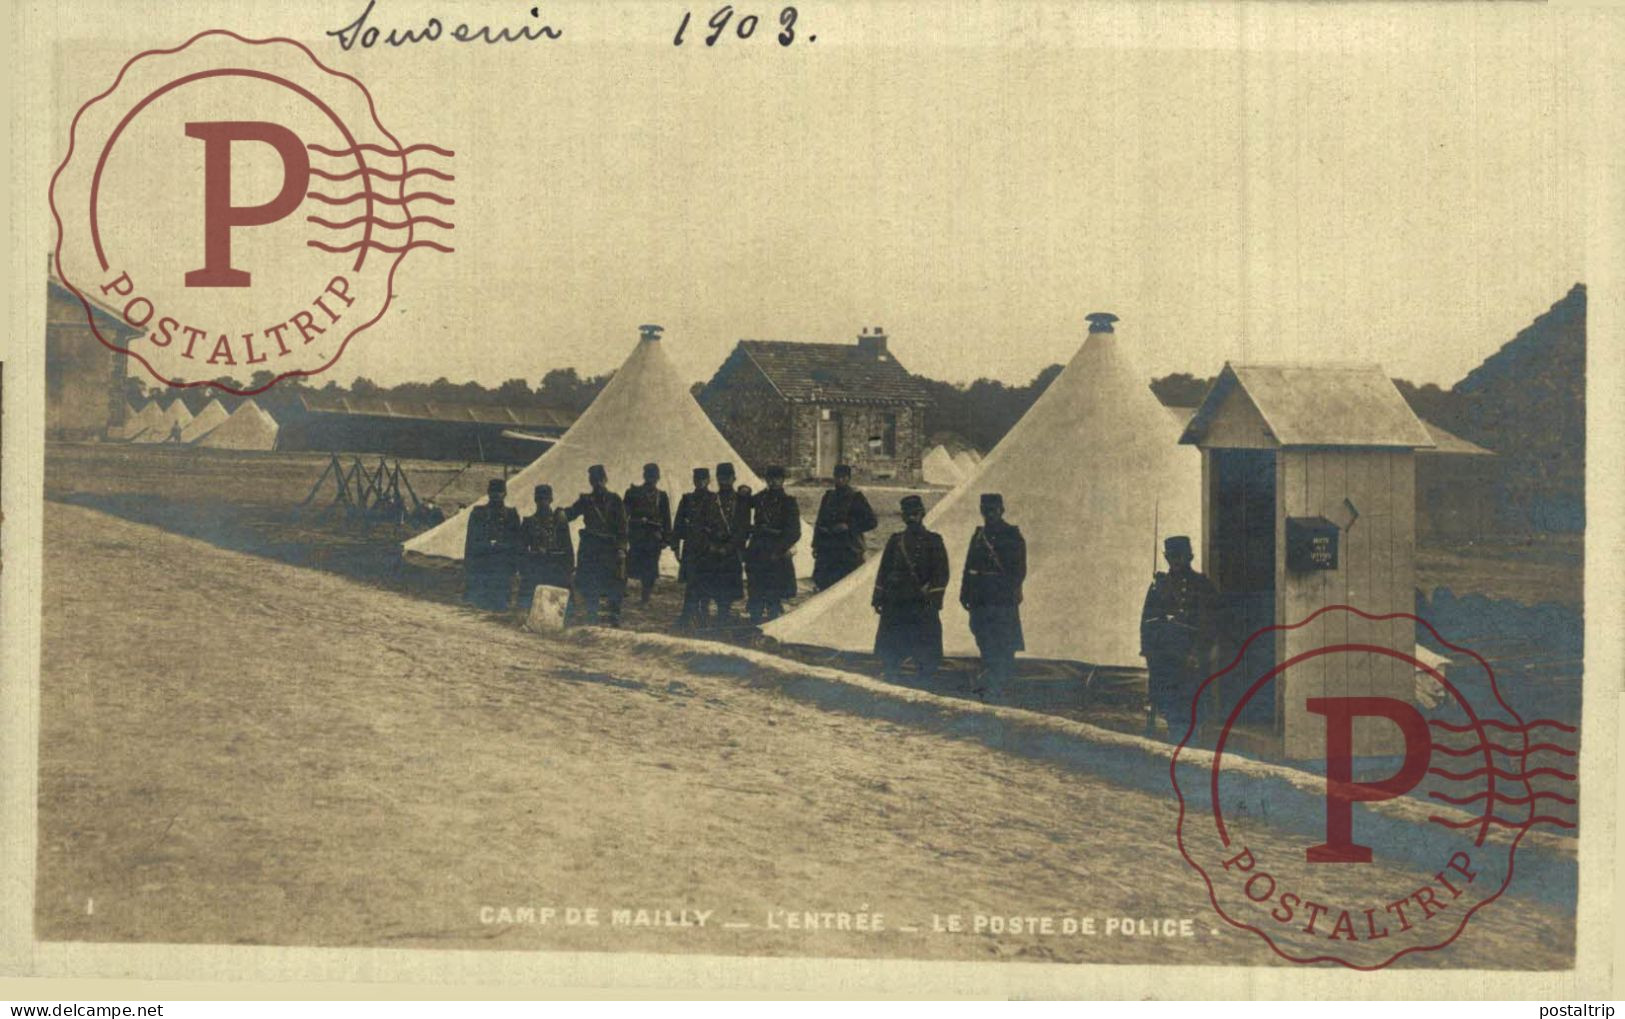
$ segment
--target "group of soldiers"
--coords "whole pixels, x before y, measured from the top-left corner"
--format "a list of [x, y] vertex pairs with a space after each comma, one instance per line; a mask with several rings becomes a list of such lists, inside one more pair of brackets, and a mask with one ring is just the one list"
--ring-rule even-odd
[[[890, 537], [881, 558], [870, 604], [880, 616], [874, 649], [887, 679], [897, 680], [904, 662], [912, 659], [921, 681], [933, 678], [944, 656], [940, 613], [950, 581], [948, 553], [941, 535], [924, 527], [925, 505], [919, 496], [909, 495], [900, 500], [904, 528]], [[983, 665], [976, 691], [981, 696], [998, 693], [1013, 675], [1015, 654], [1025, 648], [1020, 613], [1027, 568], [1026, 543], [1018, 527], [1005, 520], [1003, 495], [985, 492], [979, 499], [983, 524], [977, 527], [969, 540], [958, 601], [967, 611]]]
[[[478, 607], [499, 611], [509, 609], [515, 575], [519, 581], [518, 605], [528, 609], [537, 585], [569, 589], [568, 621], [618, 625], [628, 581], [637, 580], [646, 604], [657, 583], [661, 554], [670, 547], [680, 564], [679, 579], [685, 590], [679, 625], [692, 630], [731, 623], [741, 599], [753, 625], [778, 617], [797, 590], [793, 553], [803, 534], [799, 502], [784, 489], [786, 470], [778, 465], [764, 470], [765, 488], [759, 493], [739, 483], [733, 463], [717, 463], [713, 490], [711, 468], [694, 468], [692, 489], [681, 496], [674, 515], [656, 463], [645, 464], [642, 483], [615, 494], [602, 464], [588, 468], [589, 489], [568, 506], [554, 506], [552, 487], [540, 484], [534, 489], [535, 511], [523, 520], [506, 502], [506, 481], [491, 479], [486, 503], [472, 510], [465, 539], [466, 599]], [[850, 466], [836, 468], [836, 483], [821, 502], [813, 539], [814, 581], [821, 588], [831, 585], [864, 562], [863, 537], [877, 522], [863, 494], [851, 486]], [[572, 547], [571, 523], [582, 520], [579, 549]]]
[[[534, 487], [535, 511], [524, 519], [505, 503], [507, 485], [500, 478], [490, 481], [487, 502], [471, 511], [465, 546], [467, 599], [483, 609], [508, 610], [516, 574], [520, 607], [527, 609], [539, 584], [570, 590], [567, 622], [619, 624], [627, 582], [636, 579], [646, 604], [656, 584], [662, 552], [669, 547], [678, 559], [684, 592], [679, 627], [698, 630], [732, 623], [735, 604], [744, 599], [751, 624], [759, 624], [782, 614], [784, 601], [797, 594], [793, 554], [803, 532], [798, 501], [784, 489], [786, 470], [776, 464], [762, 472], [767, 487], [757, 494], [739, 483], [733, 463], [717, 463], [713, 490], [711, 469], [698, 466], [673, 515], [657, 464], [645, 464], [642, 483], [615, 494], [603, 465], [588, 468], [589, 489], [568, 506], [555, 507], [550, 485]], [[1148, 735], [1154, 714], [1163, 716], [1171, 739], [1180, 739], [1193, 722], [1192, 696], [1218, 646], [1218, 590], [1194, 569], [1190, 538], [1176, 535], [1163, 543], [1169, 572], [1155, 574], [1141, 616], [1141, 650], [1149, 669]], [[941, 535], [924, 527], [925, 503], [915, 494], [900, 500], [904, 527], [888, 537], [870, 599], [879, 619], [873, 648], [887, 678], [896, 681], [911, 660], [921, 681], [932, 680], [944, 657], [940, 614], [950, 582], [949, 557]], [[1015, 654], [1025, 648], [1020, 609], [1027, 570], [1027, 544], [1018, 526], [1005, 520], [1003, 495], [988, 492], [980, 496], [981, 523], [970, 537], [958, 593], [983, 662], [976, 692], [995, 695], [1013, 676]], [[851, 467], [835, 467], [835, 485], [822, 496], [812, 538], [814, 585], [823, 591], [865, 562], [865, 537], [878, 523], [865, 494], [851, 484]], [[571, 523], [582, 520], [579, 549], [572, 548]]]

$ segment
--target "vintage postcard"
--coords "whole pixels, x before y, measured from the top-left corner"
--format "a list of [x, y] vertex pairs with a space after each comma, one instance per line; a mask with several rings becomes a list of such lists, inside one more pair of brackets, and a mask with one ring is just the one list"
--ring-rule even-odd
[[1621, 451], [1619, 16], [1550, 5], [1212, 5], [354, 2], [160, 5], [68, 0], [12, 10], [12, 253], [4, 360], [4, 970], [9, 976], [450, 983], [628, 991], [1118, 997], [1604, 997], [1618, 984]]

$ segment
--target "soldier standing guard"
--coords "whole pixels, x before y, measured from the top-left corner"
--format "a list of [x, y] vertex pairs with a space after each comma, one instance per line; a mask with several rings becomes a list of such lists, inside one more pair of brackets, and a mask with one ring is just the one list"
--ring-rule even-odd
[[1004, 504], [1001, 493], [983, 493], [979, 501], [984, 524], [976, 528], [969, 542], [959, 598], [961, 605], [969, 611], [971, 629], [983, 661], [983, 672], [976, 691], [983, 696], [1000, 694], [1013, 675], [1015, 653], [1025, 648], [1020, 613], [1023, 585], [1027, 570], [1025, 540], [1018, 527], [1003, 520]]
[[743, 554], [749, 531], [749, 501], [734, 489], [735, 469], [731, 462], [723, 462], [716, 465], [718, 488], [716, 495], [720, 527], [712, 544], [712, 554], [708, 559], [708, 581], [706, 595], [716, 602], [718, 624], [725, 624], [732, 619], [733, 604], [743, 598]]
[[[1218, 643], [1218, 592], [1210, 580], [1190, 567], [1194, 558], [1188, 536], [1173, 536], [1164, 540], [1164, 554], [1170, 571], [1156, 574], [1145, 600], [1141, 626], [1141, 655], [1147, 659], [1149, 675], [1149, 697], [1151, 711], [1165, 718], [1168, 742], [1180, 742], [1199, 720], [1193, 717], [1193, 697], [1207, 674]], [[1154, 719], [1148, 712], [1146, 736], [1154, 735]]]
[[815, 523], [812, 550], [814, 560], [813, 581], [818, 590], [825, 590], [863, 564], [865, 551], [863, 535], [877, 527], [877, 519], [864, 494], [850, 485], [852, 468], [846, 464], [838, 464], [834, 469], [834, 487], [823, 494]]
[[754, 498], [750, 536], [745, 555], [749, 595], [747, 602], [751, 622], [758, 625], [782, 614], [784, 600], [796, 596], [796, 581], [793, 554], [802, 532], [798, 501], [783, 490], [787, 470], [781, 465], [771, 465], [763, 472], [768, 488]]
[[672, 518], [669, 497], [658, 486], [660, 470], [657, 464], [649, 463], [643, 466], [643, 483], [628, 488], [623, 499], [629, 521], [629, 549], [627, 569], [629, 579], [637, 579], [641, 585], [640, 603], [647, 604], [657, 578], [662, 551], [671, 542]]
[[628, 542], [628, 523], [623, 499], [607, 488], [607, 473], [603, 465], [593, 465], [587, 472], [592, 491], [581, 494], [573, 505], [564, 511], [567, 520], [583, 519], [578, 561], [571, 607], [568, 613], [574, 619], [579, 612], [580, 621], [590, 623], [597, 622], [601, 599], [607, 606], [608, 625], [618, 625], [625, 585]]
[[720, 514], [715, 495], [709, 490], [710, 472], [706, 467], [693, 468], [693, 490], [683, 494], [679, 501], [671, 533], [671, 544], [679, 562], [679, 582], [684, 584], [684, 602], [677, 626], [684, 629], [703, 628], [708, 624], [707, 592], [709, 535], [720, 528]]
[[509, 607], [510, 591], [516, 567], [516, 556], [520, 542], [520, 520], [516, 509], [505, 505], [506, 482], [501, 479], [490, 479], [487, 502], [472, 509], [465, 535], [464, 563], [465, 571], [465, 600], [479, 608], [504, 612]]
[[534, 487], [535, 512], [522, 522], [522, 547], [519, 566], [520, 584], [518, 603], [521, 608], [528, 608], [533, 600], [535, 587], [543, 585], [567, 589], [571, 588], [574, 563], [573, 540], [563, 511], [552, 507], [553, 492], [550, 485], [540, 484]]
[[910, 495], [900, 501], [905, 529], [891, 535], [881, 558], [871, 603], [880, 616], [875, 642], [875, 653], [881, 660], [885, 679], [897, 681], [903, 659], [913, 659], [920, 680], [932, 680], [943, 656], [940, 611], [949, 579], [949, 562], [942, 536], [923, 527], [924, 505], [920, 496]]

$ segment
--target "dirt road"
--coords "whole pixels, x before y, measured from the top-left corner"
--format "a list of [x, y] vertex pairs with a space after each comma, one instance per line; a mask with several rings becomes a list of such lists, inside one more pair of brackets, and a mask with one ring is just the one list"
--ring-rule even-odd
[[[669, 662], [528, 635], [486, 616], [230, 551], [75, 506], [47, 505], [37, 928], [41, 938], [268, 944], [424, 946], [1178, 963], [1277, 961], [1251, 934], [1213, 930], [1204, 893], [1171, 844], [1172, 802], [952, 739], [807, 705], [738, 678], [690, 673]], [[1411, 959], [1413, 965], [1560, 967], [1572, 959], [1572, 917], [1537, 903], [1507, 903], [1446, 952]], [[1097, 934], [932, 933], [934, 915], [1093, 917]], [[1105, 934], [1109, 918], [1191, 920], [1192, 937]], [[591, 908], [599, 923], [567, 926], [568, 910]], [[794, 919], [847, 929], [788, 929]]]

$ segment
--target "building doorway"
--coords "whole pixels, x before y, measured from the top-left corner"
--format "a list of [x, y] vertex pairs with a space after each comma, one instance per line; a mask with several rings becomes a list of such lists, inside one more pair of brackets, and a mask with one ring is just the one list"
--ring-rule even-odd
[[[1225, 632], [1219, 664], [1227, 664], [1248, 636], [1276, 623], [1276, 496], [1277, 454], [1272, 450], [1222, 448], [1211, 450], [1216, 483], [1210, 489], [1211, 553], [1215, 561], [1206, 567], [1221, 594]], [[1274, 666], [1276, 661], [1275, 632], [1260, 635], [1249, 647], [1245, 659], [1225, 677], [1215, 694], [1220, 725], [1250, 685]], [[1239, 720], [1249, 725], [1273, 729], [1277, 716], [1273, 682], [1249, 701]]]
[[824, 478], [833, 477], [835, 467], [840, 461], [841, 439], [841, 420], [839, 411], [828, 408], [820, 408], [817, 425], [817, 476]]

